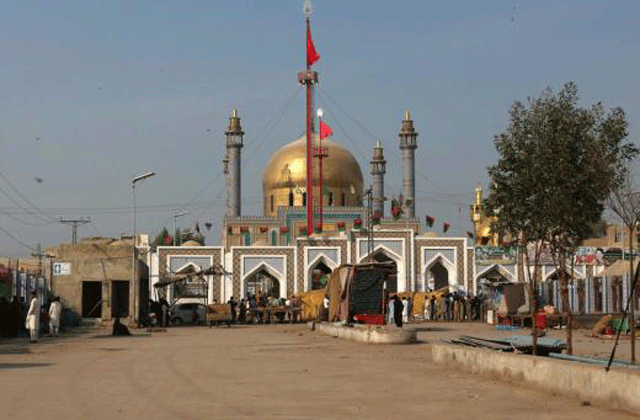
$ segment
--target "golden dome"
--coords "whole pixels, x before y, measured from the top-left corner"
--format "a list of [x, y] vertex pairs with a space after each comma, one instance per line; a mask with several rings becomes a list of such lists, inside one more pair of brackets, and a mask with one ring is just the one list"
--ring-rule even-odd
[[[273, 154], [263, 173], [264, 216], [277, 216], [278, 207], [290, 206], [292, 198], [294, 206], [303, 206], [306, 199], [306, 135], [281, 148]], [[325, 195], [323, 199], [323, 206], [358, 206], [362, 204], [363, 178], [360, 167], [354, 156], [344, 146], [323, 138], [321, 146], [326, 147], [328, 156], [323, 159], [323, 184], [325, 188]], [[318, 205], [318, 195], [320, 190], [318, 183], [318, 159], [314, 157], [314, 206]], [[318, 137], [316, 133], [315, 138], [317, 143]]]

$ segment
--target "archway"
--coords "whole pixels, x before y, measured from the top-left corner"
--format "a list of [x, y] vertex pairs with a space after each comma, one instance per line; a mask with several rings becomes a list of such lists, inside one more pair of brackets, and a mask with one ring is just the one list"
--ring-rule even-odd
[[392, 293], [396, 293], [398, 290], [398, 276], [397, 263], [391, 258], [382, 251], [376, 251], [373, 256], [373, 260], [377, 262], [392, 263], [393, 267], [393, 274], [389, 275], [385, 283], [384, 288], [387, 292]]
[[493, 266], [478, 276], [478, 280], [483, 280], [488, 283], [493, 284], [497, 284], [507, 282], [512, 282], [513, 280], [504, 269], [496, 265]]
[[447, 269], [439, 259], [428, 269], [429, 277], [433, 279], [434, 290], [436, 290], [449, 286], [449, 273]]
[[264, 267], [263, 267], [248, 276], [245, 280], [244, 285], [245, 287], [244, 294], [251, 293], [249, 294], [272, 296], [277, 298], [281, 297], [280, 292], [280, 282], [277, 277]]
[[317, 290], [324, 289], [326, 286], [328, 277], [333, 270], [326, 264], [324, 260], [320, 259], [310, 270], [310, 280], [311, 284], [310, 286], [310, 290]]

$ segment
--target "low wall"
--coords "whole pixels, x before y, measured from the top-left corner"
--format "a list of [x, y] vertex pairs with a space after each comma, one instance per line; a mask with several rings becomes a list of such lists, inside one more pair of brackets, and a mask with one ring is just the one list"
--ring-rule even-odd
[[321, 332], [333, 336], [347, 339], [359, 342], [381, 344], [407, 344], [416, 342], [417, 336], [415, 330], [385, 330], [381, 328], [373, 326], [360, 326], [356, 325], [352, 327], [327, 323], [317, 323], [314, 328]]
[[495, 352], [490, 350], [474, 349], [451, 345], [431, 344], [429, 346], [433, 362], [455, 366], [469, 372], [497, 377], [504, 380], [511, 380], [532, 385], [541, 390], [560, 393], [603, 405], [626, 410], [640, 414], [640, 372], [617, 368], [606, 372], [603, 367], [546, 358]]

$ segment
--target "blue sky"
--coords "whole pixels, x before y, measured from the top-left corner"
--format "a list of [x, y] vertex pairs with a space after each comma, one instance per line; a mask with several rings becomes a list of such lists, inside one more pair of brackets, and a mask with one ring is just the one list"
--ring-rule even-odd
[[[172, 213], [188, 204], [189, 215], [178, 220], [183, 227], [213, 222], [207, 243], [217, 244], [225, 199], [221, 162], [224, 152], [224, 134], [230, 110], [237, 106], [245, 129], [243, 215], [261, 215], [261, 172], [271, 153], [304, 132], [304, 96], [296, 84], [296, 74], [304, 65], [304, 25], [301, 0], [257, 1], [98, 1], [0, 1], [0, 170], [9, 182], [0, 179], [0, 226], [14, 238], [0, 231], [0, 255], [15, 257], [30, 253], [28, 246], [56, 244], [70, 239], [70, 230], [56, 221], [60, 218], [92, 217], [92, 224], [81, 227], [78, 235], [116, 236], [132, 231], [130, 178], [152, 169], [158, 173], [138, 188], [139, 230], [154, 235], [161, 226], [172, 226]], [[316, 105], [325, 108], [325, 118], [334, 127], [334, 140], [350, 148], [358, 160], [369, 185], [368, 164], [376, 138], [382, 140], [388, 164], [386, 196], [401, 192], [401, 172], [397, 137], [404, 108], [411, 110], [419, 134], [417, 154], [417, 213], [452, 223], [448, 235], [464, 235], [471, 227], [468, 211], [476, 182], [487, 183], [486, 168], [497, 160], [492, 137], [506, 127], [509, 108], [514, 101], [537, 95], [547, 86], [557, 89], [570, 80], [577, 81], [584, 105], [601, 100], [606, 107], [621, 106], [628, 112], [631, 139], [637, 139], [640, 122], [640, 1], [485, 1], [453, 0], [448, 2], [363, 0], [316, 0], [312, 20], [313, 39], [322, 58], [316, 65], [321, 82]]]

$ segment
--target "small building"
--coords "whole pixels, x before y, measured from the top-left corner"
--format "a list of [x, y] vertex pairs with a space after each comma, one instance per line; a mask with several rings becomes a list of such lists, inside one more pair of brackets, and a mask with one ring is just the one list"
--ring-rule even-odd
[[142, 308], [145, 314], [148, 300], [149, 269], [142, 260], [138, 259], [136, 282], [132, 283], [133, 244], [130, 237], [118, 239], [91, 236], [75, 244], [62, 244], [47, 251], [54, 256], [51, 262], [51, 291], [53, 296], [59, 296], [65, 310], [73, 318], [93, 319], [97, 321], [108, 321], [117, 317], [128, 323], [136, 323]]

